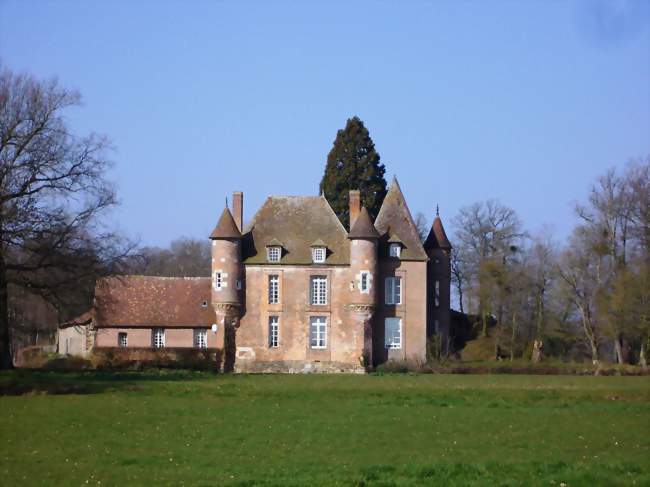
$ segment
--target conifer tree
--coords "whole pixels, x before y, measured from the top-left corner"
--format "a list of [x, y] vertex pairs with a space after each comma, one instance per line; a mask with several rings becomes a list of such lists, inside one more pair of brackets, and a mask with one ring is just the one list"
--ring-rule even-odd
[[380, 156], [377, 152], [368, 131], [361, 120], [356, 116], [348, 120], [344, 129], [338, 131], [333, 147], [328, 155], [325, 171], [320, 184], [320, 191], [328, 201], [344, 226], [349, 229], [349, 190], [357, 188], [360, 192], [362, 205], [366, 207], [372, 216], [376, 217], [386, 193], [385, 166], [380, 163]]

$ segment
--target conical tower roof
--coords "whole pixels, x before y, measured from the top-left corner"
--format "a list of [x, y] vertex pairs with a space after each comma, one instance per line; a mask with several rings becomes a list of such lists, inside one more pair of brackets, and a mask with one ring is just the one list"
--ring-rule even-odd
[[366, 239], [371, 238], [379, 238], [379, 234], [375, 228], [365, 207], [362, 208], [348, 235], [349, 238], [362, 238]]
[[448, 250], [452, 248], [452, 246], [447, 237], [441, 220], [439, 216], [435, 218], [428, 236], [424, 244], [425, 249], [441, 248], [442, 249]]
[[229, 209], [226, 206], [216, 226], [210, 235], [210, 239], [237, 239], [242, 237], [241, 233], [238, 228]]

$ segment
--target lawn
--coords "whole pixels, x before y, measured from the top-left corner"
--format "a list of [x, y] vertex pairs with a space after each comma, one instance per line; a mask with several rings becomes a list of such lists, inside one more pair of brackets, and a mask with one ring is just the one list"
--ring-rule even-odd
[[0, 374], [0, 392], [26, 394], [0, 396], [0, 484], [5, 485], [417, 485], [650, 485], [650, 379], [646, 377], [603, 377], [480, 375], [223, 375], [183, 372], [121, 373], [15, 372]]

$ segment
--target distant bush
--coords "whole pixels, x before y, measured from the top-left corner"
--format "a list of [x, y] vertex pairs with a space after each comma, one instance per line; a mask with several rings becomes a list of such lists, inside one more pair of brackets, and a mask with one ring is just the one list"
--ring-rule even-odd
[[188, 348], [168, 348], [162, 349], [140, 348], [97, 348], [91, 353], [90, 359], [94, 367], [100, 370], [142, 370], [152, 368], [173, 369], [208, 370], [220, 370], [221, 366], [222, 354], [220, 349], [207, 349], [203, 350]]

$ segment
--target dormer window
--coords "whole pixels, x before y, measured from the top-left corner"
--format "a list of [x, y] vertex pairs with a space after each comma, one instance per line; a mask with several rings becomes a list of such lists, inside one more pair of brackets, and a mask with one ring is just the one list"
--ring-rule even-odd
[[398, 243], [391, 243], [389, 246], [389, 256], [391, 257], [400, 258], [401, 252], [401, 245]]
[[326, 258], [326, 251], [325, 247], [313, 247], [312, 250], [312, 259], [314, 263], [324, 263]]
[[281, 247], [279, 246], [271, 246], [267, 247], [267, 258], [268, 262], [279, 262], [281, 258]]

